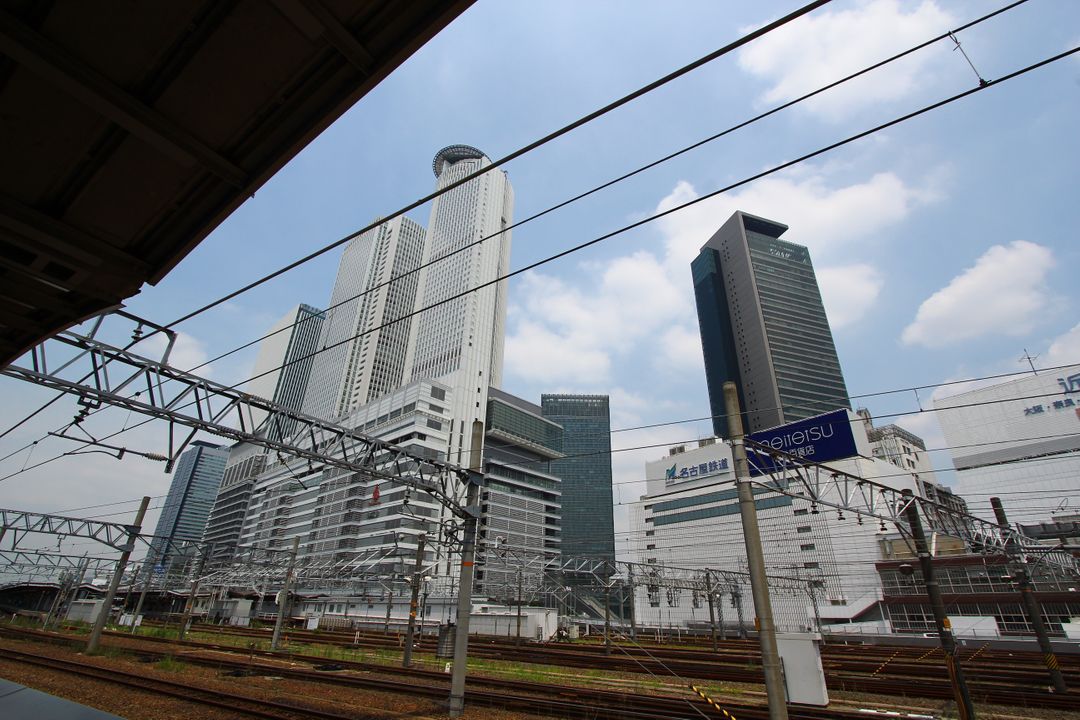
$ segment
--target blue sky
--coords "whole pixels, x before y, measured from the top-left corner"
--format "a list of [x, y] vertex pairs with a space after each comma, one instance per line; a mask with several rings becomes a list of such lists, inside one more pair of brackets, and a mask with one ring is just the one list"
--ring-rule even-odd
[[[789, 224], [785, 238], [811, 247], [849, 390], [854, 395], [1023, 369], [1018, 360], [1026, 347], [1044, 366], [1080, 361], [1080, 293], [1078, 282], [1080, 63], [1075, 56], [516, 278], [511, 284], [504, 389], [534, 400], [551, 390], [609, 393], [617, 429], [709, 414], [688, 265], [699, 246], [737, 208]], [[549, 2], [478, 1], [292, 161], [156, 287], [148, 287], [128, 304], [131, 311], [164, 323], [406, 204], [432, 190], [431, 157], [444, 145], [467, 142], [497, 158], [795, 8], [796, 2], [674, 2]], [[519, 219], [998, 7], [990, 2], [837, 2], [508, 165]], [[512, 266], [517, 268], [976, 85], [976, 76], [947, 40], [851, 86], [773, 116], [581, 203], [513, 231]], [[62, 460], [0, 483], [0, 505], [54, 511], [166, 493], [169, 478], [150, 461], [89, 455]], [[336, 252], [186, 324], [177, 365], [191, 365], [260, 335], [295, 303], [327, 304], [337, 263]], [[1065, 0], [1034, 0], [958, 36], [981, 76], [991, 79], [1080, 44], [1080, 4]], [[642, 491], [643, 463], [664, 453], [661, 449], [616, 454], [618, 501], [631, 502]], [[616, 447], [672, 443], [709, 434], [708, 422], [616, 434]], [[0, 442], [1, 457], [68, 421], [75, 403], [68, 400]], [[4, 428], [51, 395], [4, 378]], [[252, 369], [254, 350], [213, 364], [211, 377], [234, 383]], [[876, 415], [917, 410], [920, 401], [910, 392], [864, 402]], [[944, 444], [931, 413], [901, 420], [936, 448]], [[165, 446], [163, 428], [131, 432], [128, 446], [155, 451]], [[115, 410], [98, 418], [91, 431], [101, 435], [134, 420]], [[30, 464], [75, 445], [50, 438], [34, 448]], [[5, 476], [28, 461], [25, 451], [0, 464]], [[427, 208], [411, 214], [426, 225]]]

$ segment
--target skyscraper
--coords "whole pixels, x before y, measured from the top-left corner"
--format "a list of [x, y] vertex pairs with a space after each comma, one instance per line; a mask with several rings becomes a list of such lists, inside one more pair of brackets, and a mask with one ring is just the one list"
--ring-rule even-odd
[[563, 427], [563, 452], [566, 457], [552, 461], [552, 472], [562, 480], [562, 554], [569, 557], [592, 557], [615, 561], [609, 399], [607, 395], [543, 394], [541, 400], [543, 416]]
[[486, 416], [483, 470], [486, 476], [479, 533], [486, 546], [497, 549], [488, 555], [487, 564], [476, 572], [476, 586], [479, 593], [493, 597], [511, 598], [518, 570], [524, 571], [523, 581], [527, 587], [536, 587], [542, 580], [542, 568], [560, 557], [560, 481], [553, 471], [552, 462], [563, 456], [563, 427], [543, 417], [541, 408], [532, 403], [494, 388], [490, 388]]
[[403, 384], [404, 363], [413, 319], [405, 317], [413, 311], [416, 299], [417, 275], [415, 271], [419, 264], [424, 244], [425, 228], [405, 217], [398, 217], [353, 238], [343, 253], [329, 307], [323, 324], [303, 406], [306, 413], [325, 419], [334, 420]]
[[166, 569], [174, 556], [169, 542], [198, 541], [202, 539], [209, 515], [215, 500], [229, 454], [229, 448], [195, 440], [189, 449], [181, 455], [176, 465], [169, 491], [155, 530], [148, 562]]
[[[345, 248], [304, 403], [305, 413], [329, 419], [338, 419], [402, 386], [422, 380], [436, 380], [452, 388], [453, 407], [449, 408], [452, 427], [448, 459], [458, 465], [467, 461], [472, 421], [485, 419], [488, 387], [501, 379], [506, 307], [506, 282], [492, 283], [509, 269], [513, 192], [505, 173], [497, 169], [440, 196], [433, 202], [428, 229], [402, 216], [358, 236]], [[439, 190], [491, 164], [489, 158], [471, 146], [453, 145], [438, 151], [432, 164]]]
[[[488, 386], [498, 386], [501, 380], [506, 309], [506, 282], [492, 282], [508, 271], [511, 240], [507, 227], [512, 223], [513, 191], [504, 171], [495, 170], [440, 196], [433, 202], [417, 290], [417, 309], [428, 308], [414, 320], [406, 362], [408, 380], [435, 379], [453, 388], [452, 427], [449, 462], [467, 464], [472, 421], [485, 419]], [[483, 152], [466, 145], [453, 145], [439, 151], [432, 162], [439, 190], [491, 164]], [[488, 239], [465, 249], [482, 238]]]
[[722, 388], [724, 381], [736, 382], [748, 432], [753, 432], [851, 405], [807, 247], [779, 239], [788, 226], [736, 211], [707, 242], [691, 264], [714, 430], [718, 436], [728, 437]]
[[[288, 311], [271, 329], [269, 335], [260, 345], [252, 380], [246, 389], [250, 394], [267, 399], [291, 410], [301, 410], [306, 391], [323, 320], [323, 314], [315, 308], [301, 304]], [[296, 427], [291, 425], [268, 428], [266, 434], [270, 439], [277, 440], [292, 434]], [[261, 422], [262, 417], [256, 417], [255, 422]]]
[[[292, 410], [301, 410], [324, 317], [320, 310], [301, 303], [288, 312], [272, 327], [269, 335], [260, 345], [252, 380], [246, 389], [250, 394], [264, 398]], [[254, 445], [239, 443], [231, 448], [214, 504], [207, 520], [203, 539], [212, 544], [215, 558], [230, 557], [235, 550], [254, 485], [254, 479], [266, 464], [266, 450]], [[265, 429], [264, 433], [270, 440], [279, 440], [294, 434], [296, 423], [285, 422]], [[264, 416], [261, 412], [252, 419], [259, 424]]]
[[[306, 413], [334, 420], [364, 433], [408, 448], [413, 453], [463, 466], [468, 464], [474, 421], [487, 419], [489, 388], [501, 375], [506, 303], [506, 283], [494, 281], [508, 270], [513, 194], [504, 172], [493, 170], [438, 197], [432, 206], [428, 230], [406, 218], [394, 219], [356, 237], [345, 247], [329, 308], [326, 313], [303, 409]], [[253, 480], [249, 506], [239, 533], [239, 547], [284, 549], [295, 536], [301, 538], [300, 555], [330, 558], [359, 551], [395, 554], [407, 550], [423, 531], [436, 539], [445, 530], [448, 510], [424, 493], [416, 493], [403, 485], [312, 463], [303, 467], [269, 456]], [[434, 168], [439, 190], [491, 164], [489, 159], [473, 147], [454, 145], [435, 155]], [[431, 541], [426, 552], [435, 563], [444, 561], [445, 546]], [[388, 555], [387, 568], [397, 561]]]

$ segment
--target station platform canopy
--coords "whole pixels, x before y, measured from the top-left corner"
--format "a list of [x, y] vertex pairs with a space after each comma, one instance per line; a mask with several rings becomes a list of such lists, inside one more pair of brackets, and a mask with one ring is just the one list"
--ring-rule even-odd
[[471, 4], [472, 0], [176, 0], [161, 2], [0, 0], [0, 367], [4, 367], [41, 340], [136, 294], [144, 284], [155, 284], [303, 147]]

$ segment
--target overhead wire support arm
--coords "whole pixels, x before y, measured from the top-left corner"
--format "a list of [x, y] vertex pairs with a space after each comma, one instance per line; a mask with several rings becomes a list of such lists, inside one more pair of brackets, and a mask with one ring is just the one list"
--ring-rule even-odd
[[[30, 351], [31, 368], [13, 364], [2, 370], [3, 374], [71, 394], [85, 401], [112, 405], [168, 422], [170, 440], [168, 469], [199, 431], [266, 448], [295, 458], [401, 483], [430, 494], [460, 518], [472, 515], [462, 502], [468, 471], [445, 462], [421, 456], [332, 422], [305, 415], [260, 398], [166, 365], [168, 353], [155, 361], [106, 343], [94, 336], [103, 322], [96, 319], [91, 336], [68, 330], [44, 341]], [[68, 380], [49, 368], [51, 358], [73, 349], [90, 364], [89, 373]], [[281, 423], [299, 428], [293, 438], [278, 440], [264, 431]], [[173, 442], [176, 427], [191, 430], [178, 444]], [[123, 312], [119, 316], [135, 322], [147, 322]], [[69, 362], [62, 366], [67, 371], [76, 366]]]
[[1047, 548], [1015, 530], [895, 488], [781, 451], [747, 438], [745, 442], [750, 466], [760, 474], [750, 480], [756, 485], [787, 496], [834, 509], [893, 523], [902, 528], [906, 527], [906, 511], [909, 505], [918, 505], [931, 530], [964, 540], [974, 551], [1006, 553], [1013, 547], [1019, 553], [1046, 553], [1047, 561], [1073, 572], [1078, 572], [1076, 560], [1065, 552], [1046, 552]]

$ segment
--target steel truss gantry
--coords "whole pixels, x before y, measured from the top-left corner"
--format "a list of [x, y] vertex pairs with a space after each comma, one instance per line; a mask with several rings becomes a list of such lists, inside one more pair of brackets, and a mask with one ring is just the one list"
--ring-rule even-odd
[[1080, 575], [1075, 558], [1066, 552], [1055, 551], [1034, 541], [1011, 527], [1005, 527], [919, 496], [770, 447], [747, 438], [745, 442], [750, 467], [761, 475], [750, 479], [754, 484], [780, 494], [835, 509], [840, 513], [851, 512], [860, 522], [862, 517], [893, 523], [906, 536], [908, 524], [905, 515], [909, 505], [916, 505], [930, 531], [964, 540], [973, 552], [1003, 554], [1010, 551], [1028, 555]]
[[[76, 396], [84, 409], [82, 415], [108, 404], [164, 421], [168, 427], [167, 471], [199, 431], [236, 441], [248, 443], [294, 458], [305, 460], [312, 471], [316, 464], [401, 483], [431, 495], [459, 517], [479, 516], [479, 508], [464, 503], [468, 483], [480, 483], [479, 475], [439, 460], [428, 458], [329, 421], [306, 415], [230, 387], [169, 366], [167, 362], [177, 335], [172, 330], [119, 310], [95, 317], [87, 334], [66, 330], [32, 348], [19, 362], [29, 361], [29, 365], [11, 364], [0, 373]], [[103, 342], [100, 338], [106, 319], [120, 319], [134, 326], [130, 333], [134, 341], [142, 338], [146, 327], [169, 338], [157, 361]], [[284, 428], [295, 428], [291, 437], [278, 440]]]

